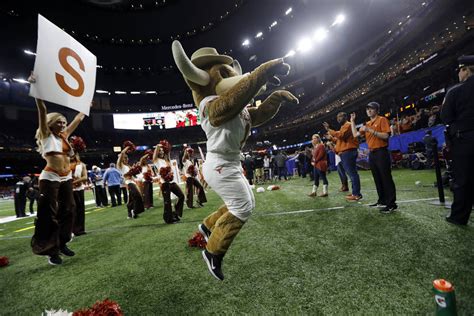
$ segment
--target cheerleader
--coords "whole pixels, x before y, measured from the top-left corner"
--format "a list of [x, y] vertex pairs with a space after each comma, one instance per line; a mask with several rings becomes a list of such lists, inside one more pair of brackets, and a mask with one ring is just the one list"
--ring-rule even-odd
[[204, 189], [200, 182], [196, 179], [197, 173], [196, 167], [194, 166], [192, 156], [194, 151], [191, 147], [187, 148], [183, 157], [183, 173], [186, 178], [186, 203], [189, 208], [194, 208], [193, 204], [194, 188], [196, 188], [198, 197], [197, 200], [197, 204], [201, 207], [208, 201], [205, 194]]
[[[170, 159], [170, 153], [171, 145], [166, 140], [162, 140], [159, 144], [156, 145], [152, 160], [160, 175], [160, 181], [162, 194], [164, 202], [164, 207], [163, 218], [166, 224], [172, 224], [178, 222], [182, 216], [184, 203], [184, 195], [181, 189], [174, 180], [174, 174], [172, 170]], [[179, 199], [175, 205], [175, 213], [172, 209], [172, 202], [171, 198], [172, 194]]]

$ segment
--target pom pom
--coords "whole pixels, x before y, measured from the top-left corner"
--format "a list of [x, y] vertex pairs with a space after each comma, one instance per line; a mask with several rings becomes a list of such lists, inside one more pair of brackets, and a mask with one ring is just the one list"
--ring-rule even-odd
[[190, 165], [187, 170], [187, 173], [193, 177], [197, 176], [197, 171], [194, 165]]
[[70, 138], [70, 142], [71, 146], [75, 152], [83, 152], [86, 148], [86, 147], [85, 143], [81, 137], [75, 136], [71, 136]]
[[152, 159], [153, 157], [153, 152], [154, 154], [153, 150], [149, 149], [148, 148], [145, 152], [145, 155], [147, 155], [147, 159]]
[[188, 240], [188, 245], [191, 247], [197, 247], [203, 249], [205, 249], [207, 244], [203, 235], [199, 232], [195, 232], [192, 238]]
[[1, 256], [0, 259], [0, 267], [4, 267], [8, 265], [9, 265], [9, 258], [5, 256]]
[[101, 315], [114, 316], [122, 316], [123, 314], [122, 310], [118, 303], [108, 299], [103, 300], [105, 301], [97, 301], [91, 308], [83, 309], [74, 312], [72, 316], [97, 316]]
[[144, 173], [143, 176], [144, 180], [148, 182], [152, 182], [153, 180], [153, 176], [151, 171], [148, 171]]
[[186, 152], [189, 153], [187, 154], [191, 156], [194, 152], [193, 148], [189, 147], [186, 149]]
[[43, 314], [41, 315], [48, 316], [70, 316], [74, 314], [70, 312], [66, 311], [68, 310], [63, 310], [61, 309], [59, 310], [45, 310]]
[[133, 142], [132, 142], [128, 140], [123, 143], [123, 148], [129, 147], [129, 150], [126, 152], [129, 153], [134, 152], [136, 149], [136, 147]]
[[265, 192], [265, 188], [262, 187], [258, 187], [256, 190], [257, 193], [261, 193]]
[[268, 192], [269, 191], [278, 190], [280, 189], [280, 186], [276, 185], [271, 185], [267, 187]]
[[165, 154], [169, 154], [171, 150], [171, 144], [166, 140], [161, 140], [159, 143], [160, 146], [162, 147]]
[[138, 175], [142, 170], [141, 166], [137, 165], [133, 165], [130, 169], [125, 175], [125, 176], [129, 176], [132, 177]]
[[160, 175], [162, 179], [166, 182], [170, 182], [173, 181], [173, 172], [170, 166], [166, 166], [168, 167], [161, 167], [160, 170]]

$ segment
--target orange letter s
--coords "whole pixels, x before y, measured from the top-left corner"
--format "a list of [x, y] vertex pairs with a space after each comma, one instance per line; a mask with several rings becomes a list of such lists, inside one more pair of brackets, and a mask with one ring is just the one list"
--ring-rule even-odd
[[67, 57], [71, 56], [77, 61], [81, 70], [85, 71], [84, 63], [78, 54], [74, 51], [69, 48], [64, 47], [59, 50], [58, 56], [61, 65], [78, 83], [78, 88], [74, 89], [67, 85], [65, 81], [63, 76], [55, 72], [56, 80], [61, 88], [67, 93], [71, 95], [76, 97], [80, 97], [84, 92], [84, 82], [81, 76], [67, 61]]

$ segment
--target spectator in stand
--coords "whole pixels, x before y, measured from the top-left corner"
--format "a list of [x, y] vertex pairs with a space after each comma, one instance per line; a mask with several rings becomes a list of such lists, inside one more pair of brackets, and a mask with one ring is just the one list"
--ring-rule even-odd
[[326, 174], [328, 167], [327, 159], [327, 155], [325, 147], [321, 140], [320, 136], [317, 134], [312, 135], [313, 153], [313, 157], [311, 163], [313, 167], [314, 177], [314, 182], [311, 194], [308, 195], [311, 197], [317, 197], [317, 191], [319, 184], [319, 179], [321, 178], [323, 182], [323, 193], [319, 196], [324, 197], [328, 197], [328, 182]]
[[400, 126], [399, 126], [397, 118], [393, 118], [390, 122], [390, 125], [391, 135], [399, 135], [400, 133]]
[[278, 179], [281, 180], [282, 175], [286, 181], [287, 179], [287, 175], [286, 164], [287, 156], [281, 151], [279, 151], [275, 157], [275, 161], [278, 172]]
[[114, 207], [122, 204], [122, 201], [120, 191], [120, 185], [122, 182], [122, 174], [116, 167], [115, 163], [110, 163], [109, 168], [105, 172], [103, 178], [104, 183], [106, 184], [111, 198], [111, 206]]
[[351, 113], [351, 129], [354, 137], [361, 136], [366, 138], [367, 143], [369, 150], [369, 162], [376, 187], [378, 198], [377, 202], [368, 205], [372, 207], [381, 207], [380, 213], [389, 214], [393, 212], [397, 209], [396, 198], [396, 191], [391, 172], [391, 157], [388, 149], [388, 145], [390, 134], [390, 127], [388, 119], [382, 116], [379, 116], [380, 106], [377, 102], [369, 102], [366, 107], [367, 115], [370, 119], [365, 126], [361, 126], [357, 132], [355, 123], [356, 113]]
[[412, 130], [412, 124], [411, 120], [409, 116], [402, 116], [399, 127], [401, 135], [402, 134], [408, 132]]
[[429, 118], [428, 119], [428, 127], [431, 127], [441, 124], [440, 111], [440, 110], [439, 106], [433, 106], [431, 109]]
[[336, 149], [337, 153], [340, 155], [344, 168], [349, 175], [351, 180], [352, 190], [352, 194], [346, 196], [346, 200], [351, 202], [358, 201], [362, 198], [360, 183], [360, 178], [357, 169], [356, 163], [358, 155], [358, 147], [359, 145], [357, 140], [353, 135], [350, 121], [349, 123], [347, 113], [343, 112], [339, 112], [337, 115], [337, 120], [341, 127], [339, 131], [332, 130], [327, 122], [324, 122], [323, 125], [330, 135], [337, 138]]

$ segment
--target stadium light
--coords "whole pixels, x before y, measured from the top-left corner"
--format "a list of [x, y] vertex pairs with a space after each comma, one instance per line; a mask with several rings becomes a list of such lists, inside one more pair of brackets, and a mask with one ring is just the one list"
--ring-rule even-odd
[[262, 32], [258, 32], [255, 37], [255, 38], [259, 38], [264, 34]]
[[287, 15], [291, 13], [292, 12], [292, 8], [291, 7], [287, 9], [285, 13], [285, 15]]
[[321, 27], [316, 30], [314, 34], [314, 39], [319, 42], [323, 40], [327, 37], [328, 33], [328, 31], [324, 28]]
[[25, 54], [30, 55], [35, 55], [37, 54], [29, 50], [23, 50]]
[[157, 94], [157, 92], [155, 91], [146, 91], [145, 94]]
[[130, 94], [137, 95], [135, 94], [140, 94], [140, 92], [138, 91], [131, 91]]
[[127, 92], [123, 91], [114, 91], [115, 94], [127, 94]]
[[345, 18], [346, 17], [342, 14], [341, 14], [337, 15], [337, 16], [335, 20], [331, 26], [336, 26], [334, 25], [342, 24], [344, 22]]
[[103, 90], [96, 90], [96, 93], [103, 94], [107, 94], [110, 92]]
[[243, 46], [249, 46], [250, 42], [248, 39], [245, 39], [242, 43]]
[[286, 57], [290, 57], [295, 55], [295, 51], [294, 50], [290, 50], [285, 56]]
[[272, 24], [270, 26], [270, 28], [275, 27], [277, 25], [277, 21], [276, 21], [272, 22]]
[[309, 51], [312, 47], [312, 43], [311, 39], [307, 37], [303, 37], [298, 43], [297, 48], [297, 50], [303, 52], [303, 53]]

